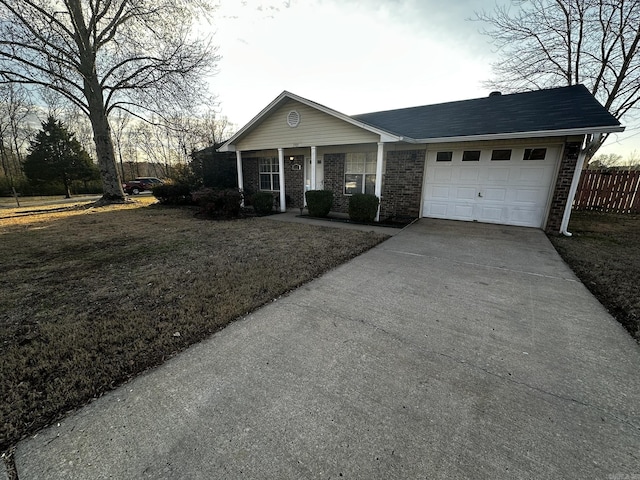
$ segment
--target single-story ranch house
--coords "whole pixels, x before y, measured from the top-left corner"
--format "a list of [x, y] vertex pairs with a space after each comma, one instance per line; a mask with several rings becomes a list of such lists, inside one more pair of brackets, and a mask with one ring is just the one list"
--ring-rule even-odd
[[274, 192], [281, 211], [304, 206], [304, 192], [313, 189], [328, 189], [334, 192], [334, 212], [347, 212], [349, 196], [355, 193], [372, 193], [380, 198], [379, 219], [402, 216], [438, 218], [525, 226], [566, 233], [573, 198], [589, 143], [602, 134], [623, 131], [624, 127], [581, 85], [506, 95], [495, 92], [484, 98], [349, 116], [286, 91], [281, 94], [221, 147], [219, 151], [236, 152], [239, 189]]

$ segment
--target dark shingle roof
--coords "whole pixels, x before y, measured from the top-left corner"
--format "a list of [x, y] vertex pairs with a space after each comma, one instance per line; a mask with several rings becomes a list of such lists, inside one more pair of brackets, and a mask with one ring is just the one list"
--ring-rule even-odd
[[395, 134], [415, 139], [423, 139], [557, 130], [576, 129], [595, 127], [615, 127], [621, 125], [591, 94], [583, 84], [565, 87], [506, 95], [499, 95], [476, 99], [356, 115], [351, 118]]

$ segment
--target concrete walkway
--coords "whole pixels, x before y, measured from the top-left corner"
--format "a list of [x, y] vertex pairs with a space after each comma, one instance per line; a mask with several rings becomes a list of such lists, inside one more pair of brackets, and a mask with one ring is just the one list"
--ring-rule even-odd
[[19, 443], [15, 456], [20, 479], [213, 479], [287, 479], [291, 478], [426, 479], [639, 479], [640, 475], [640, 346], [615, 322], [562, 262], [542, 232], [532, 229], [429, 220], [423, 219], [366, 253], [241, 320], [156, 369], [141, 376], [32, 438]]
[[[392, 236], [400, 232], [402, 229], [388, 226], [368, 225], [359, 224], [340, 221], [340, 218], [324, 219], [312, 218], [300, 215], [299, 209], [292, 210], [274, 215], [256, 218], [267, 221], [280, 221], [305, 224], [334, 228], [375, 232]], [[345, 215], [345, 219], [349, 217]], [[307, 212], [305, 209], [305, 216]]]

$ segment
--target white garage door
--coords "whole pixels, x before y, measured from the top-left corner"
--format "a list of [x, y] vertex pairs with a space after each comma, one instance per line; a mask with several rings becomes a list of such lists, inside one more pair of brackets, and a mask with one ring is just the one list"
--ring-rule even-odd
[[554, 175], [560, 151], [560, 146], [516, 148], [501, 147], [493, 149], [445, 149], [428, 151], [423, 206], [423, 216], [427, 217], [535, 227], [542, 227]]

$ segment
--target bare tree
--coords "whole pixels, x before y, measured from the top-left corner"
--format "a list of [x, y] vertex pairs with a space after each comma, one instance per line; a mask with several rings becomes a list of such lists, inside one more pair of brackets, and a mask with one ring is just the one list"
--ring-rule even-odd
[[120, 173], [123, 180], [124, 180], [125, 176], [123, 156], [123, 144], [126, 140], [125, 134], [131, 119], [131, 115], [127, 112], [123, 110], [118, 110], [113, 116], [113, 127], [112, 131], [116, 149], [118, 154], [118, 158], [120, 165]]
[[632, 170], [636, 170], [640, 169], [640, 155], [637, 150], [634, 150], [629, 153], [627, 157], [622, 160], [622, 165]]
[[[507, 91], [519, 91], [578, 84], [584, 84], [591, 92], [618, 120], [636, 107], [640, 98], [640, 0], [513, 0], [510, 6], [497, 6], [491, 14], [484, 12], [476, 13], [476, 19], [486, 23], [489, 27], [482, 32], [490, 37], [499, 54], [499, 59], [493, 65], [494, 79], [486, 84], [492, 88]], [[607, 139], [605, 134], [591, 154]]]
[[38, 91], [41, 102], [47, 109], [43, 114], [42, 122], [49, 116], [53, 116], [55, 118], [61, 118], [66, 108], [66, 104], [68, 103], [65, 98], [52, 89], [40, 88]]
[[141, 152], [144, 159], [160, 168], [163, 177], [169, 177], [172, 165], [179, 162], [180, 158], [180, 153], [171, 136], [169, 130], [159, 123], [153, 121], [151, 122], [139, 122], [133, 130], [133, 133], [137, 147]]
[[608, 154], [600, 154], [592, 158], [588, 164], [588, 169], [605, 169], [613, 167], [619, 165], [622, 160], [622, 155], [612, 153]]
[[199, 118], [199, 127], [198, 131], [199, 137], [199, 147], [216, 146], [221, 144], [233, 135], [234, 125], [230, 123], [226, 116], [218, 117], [214, 110], [209, 109], [202, 114]]
[[92, 126], [89, 120], [76, 105], [65, 101], [60, 107], [59, 119], [63, 122], [70, 131], [74, 133], [74, 137], [90, 155], [94, 160], [97, 156], [96, 152], [95, 143], [93, 140], [93, 131]]
[[143, 118], [150, 112], [166, 111], [167, 105], [196, 105], [201, 92], [205, 90], [202, 79], [215, 67], [217, 57], [208, 37], [197, 38], [191, 29], [197, 15], [211, 13], [207, 0], [0, 0], [0, 82], [31, 84], [55, 91], [80, 108], [90, 119], [104, 191], [103, 202], [117, 202], [125, 199], [117, 166], [108, 115], [118, 107]]
[[23, 159], [23, 152], [28, 143], [28, 139], [33, 131], [29, 128], [28, 119], [34, 113], [35, 109], [29, 93], [27, 89], [20, 86], [11, 84], [7, 86], [8, 100], [6, 107], [6, 111], [13, 142], [13, 148], [17, 159], [21, 162]]
[[221, 145], [231, 134], [233, 126], [225, 115], [218, 118], [214, 110], [208, 109], [198, 113], [187, 115], [178, 113], [173, 116], [169, 125], [165, 127], [166, 144], [172, 150], [174, 161], [186, 164], [190, 162], [193, 152], [212, 146], [216, 147]]
[[10, 187], [14, 187], [14, 179], [22, 175], [22, 167], [23, 155], [32, 132], [27, 119], [32, 115], [35, 109], [27, 90], [19, 85], [10, 84], [6, 85], [0, 84], [0, 163], [3, 173], [7, 179]]

